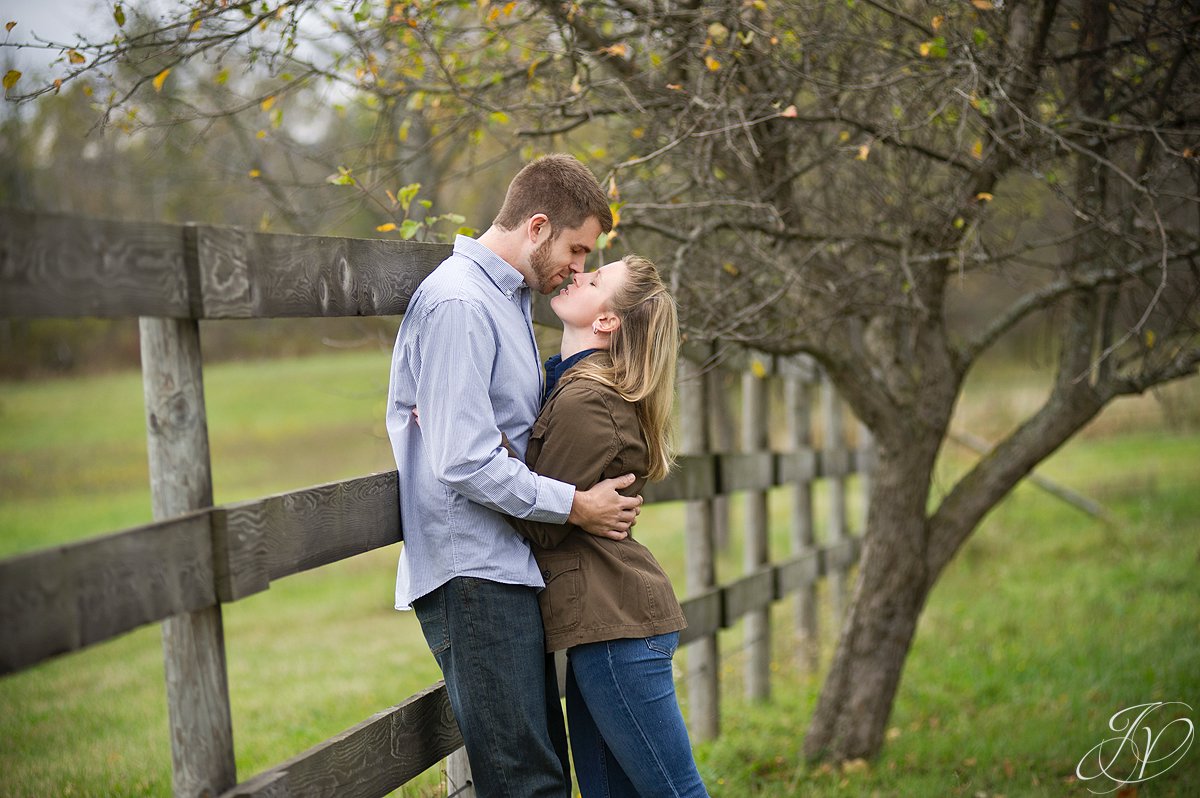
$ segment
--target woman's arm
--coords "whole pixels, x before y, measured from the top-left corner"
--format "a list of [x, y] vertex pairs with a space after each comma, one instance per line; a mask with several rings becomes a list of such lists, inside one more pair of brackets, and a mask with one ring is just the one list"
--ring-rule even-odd
[[[619, 433], [605, 396], [594, 383], [577, 379], [562, 389], [551, 406], [544, 410], [534, 428], [534, 434], [541, 439], [541, 447], [535, 467], [537, 474], [574, 485], [580, 490], [590, 488], [603, 478], [605, 471], [615, 458], [620, 441]], [[572, 524], [558, 524], [508, 517], [508, 521], [520, 534], [543, 548], [553, 548], [559, 545], [574, 531], [584, 531]]]

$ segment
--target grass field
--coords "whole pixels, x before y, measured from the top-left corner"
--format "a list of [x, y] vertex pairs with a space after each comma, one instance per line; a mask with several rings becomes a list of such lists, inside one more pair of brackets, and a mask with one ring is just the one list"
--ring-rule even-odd
[[[800, 672], [790, 656], [788, 601], [775, 610], [776, 678], [772, 702], [751, 706], [740, 700], [741, 630], [723, 633], [723, 737], [697, 746], [697, 759], [714, 796], [866, 795], [1085, 796], [1090, 786], [1071, 780], [1078, 760], [1106, 736], [1108, 717], [1122, 708], [1150, 701], [1181, 701], [1200, 708], [1200, 389], [1195, 382], [1168, 391], [1165, 406], [1145, 397], [1119, 403], [1044, 466], [1043, 473], [1104, 503], [1119, 521], [1110, 529], [1026, 484], [992, 514], [949, 569], [929, 601], [906, 669], [881, 758], [839, 769], [803, 766], [798, 755], [821, 677]], [[238, 772], [243, 779], [334, 734], [439, 678], [413, 617], [390, 609], [396, 549], [392, 547], [274, 583], [269, 591], [224, 607]], [[167, 795], [171, 786], [159, 630], [150, 627], [0, 680], [0, 795]], [[0, 384], [0, 557], [150, 521], [139, 374]], [[223, 503], [392, 468], [381, 418], [389, 355], [372, 352], [212, 366], [205, 371], [216, 502]], [[977, 377], [959, 412], [962, 427], [989, 437], [999, 436], [1038, 395], [1037, 380], [1000, 365]], [[683, 574], [682, 515], [677, 505], [647, 507], [638, 530], [673, 575]], [[1193, 749], [1170, 771], [1137, 787], [1141, 796], [1200, 795], [1200, 751]], [[772, 502], [774, 551], [786, 551], [786, 501]], [[972, 455], [948, 449], [938, 485], [947, 486]], [[741, 572], [737, 532], [718, 569], [723, 580]], [[439, 778], [435, 769], [397, 795], [435, 795]]]

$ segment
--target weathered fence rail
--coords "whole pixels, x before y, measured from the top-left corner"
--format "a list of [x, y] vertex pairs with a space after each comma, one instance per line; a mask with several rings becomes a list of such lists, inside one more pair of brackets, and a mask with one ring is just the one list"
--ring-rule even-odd
[[[10, 673], [162, 620], [165, 640], [176, 794], [379, 796], [395, 789], [462, 746], [443, 685], [437, 685], [236, 786], [231, 741], [222, 740], [229, 713], [219, 606], [268, 589], [271, 581], [395, 543], [402, 538], [395, 471], [371, 475], [212, 508], [199, 349], [189, 342], [200, 319], [401, 314], [417, 285], [449, 252], [448, 245], [267, 234], [204, 226], [125, 223], [0, 209], [0, 317], [142, 317], [143, 363], [155, 514], [152, 524], [0, 561], [0, 673]], [[768, 692], [766, 608], [789, 595], [799, 596], [798, 631], [809, 643], [815, 635], [815, 584], [830, 575], [840, 584], [858, 556], [858, 540], [846, 535], [843, 489], [833, 491], [832, 534], [824, 547], [814, 543], [810, 484], [821, 478], [838, 485], [869, 462], [869, 453], [843, 447], [836, 395], [824, 395], [824, 447], [810, 447], [807, 386], [820, 376], [802, 359], [769, 358], [734, 348], [715, 351], [691, 343], [687, 351], [693, 363], [755, 370], [743, 379], [743, 451], [713, 452], [704, 433], [707, 406], [724, 398], [695, 393], [706, 380], [680, 383], [685, 455], [670, 479], [646, 487], [647, 502], [685, 501], [689, 512], [688, 630], [692, 732], [702, 739], [716, 734], [719, 710], [716, 632], [749, 617], [757, 640], [748, 663], [748, 694], [761, 698]], [[712, 500], [736, 492], [749, 492], [746, 576], [725, 585], [714, 584]], [[766, 490], [795, 485], [791, 553], [772, 563], [767, 546]], [[790, 451], [768, 449], [765, 380], [773, 376], [786, 380]], [[184, 427], [195, 440], [190, 450], [167, 433]], [[192, 659], [207, 660], [198, 689], [193, 687]], [[546, 304], [538, 303], [535, 318], [554, 324]], [[186, 480], [175, 472], [195, 468]]]

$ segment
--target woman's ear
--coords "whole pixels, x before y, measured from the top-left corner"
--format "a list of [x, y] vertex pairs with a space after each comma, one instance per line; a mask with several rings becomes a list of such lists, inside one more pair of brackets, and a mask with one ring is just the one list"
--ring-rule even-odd
[[603, 314], [597, 318], [592, 327], [594, 334], [613, 334], [621, 325], [620, 317], [614, 314]]

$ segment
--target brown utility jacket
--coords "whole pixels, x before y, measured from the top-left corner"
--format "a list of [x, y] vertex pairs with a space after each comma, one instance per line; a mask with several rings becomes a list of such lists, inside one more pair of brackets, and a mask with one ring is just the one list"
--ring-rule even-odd
[[[539, 595], [548, 652], [596, 641], [651, 636], [684, 629], [687, 624], [669, 579], [650, 551], [632, 536], [620, 541], [596, 537], [574, 525], [541, 523], [509, 518], [510, 523], [529, 540], [547, 586]], [[648, 453], [634, 407], [614, 390], [588, 379], [574, 378], [569, 370], [562, 378], [534, 423], [525, 460], [532, 471], [587, 489], [602, 480], [633, 472], [636, 481], [622, 493], [637, 496], [647, 481]]]

